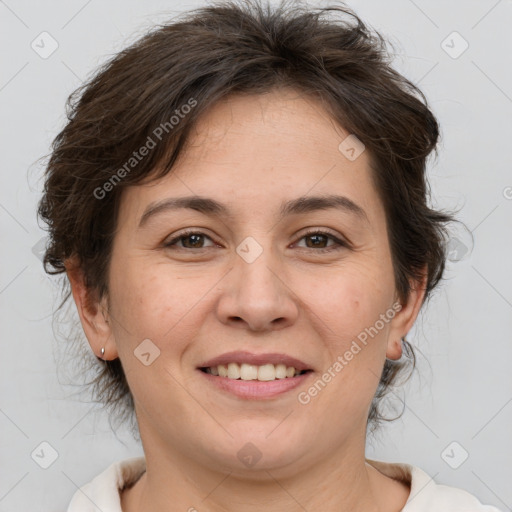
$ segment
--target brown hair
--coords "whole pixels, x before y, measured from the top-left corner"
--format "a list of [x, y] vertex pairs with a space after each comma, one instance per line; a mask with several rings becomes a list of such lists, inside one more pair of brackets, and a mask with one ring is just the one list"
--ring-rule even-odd
[[[287, 1], [276, 7], [247, 1], [232, 1], [198, 9], [154, 29], [106, 63], [89, 81], [69, 96], [67, 105], [68, 123], [54, 140], [45, 178], [45, 188], [37, 213], [49, 225], [49, 242], [43, 263], [48, 274], [64, 273], [66, 260], [76, 257], [92, 298], [108, 297], [108, 270], [122, 188], [168, 174], [180, 153], [194, 124], [211, 105], [231, 93], [260, 94], [277, 87], [290, 87], [319, 99], [333, 119], [363, 142], [370, 157], [372, 175], [385, 207], [397, 291], [402, 301], [406, 301], [412, 282], [421, 282], [423, 268], [427, 265], [426, 299], [442, 277], [446, 254], [446, 223], [454, 219], [450, 214], [429, 208], [429, 191], [426, 176], [426, 159], [437, 146], [439, 127], [421, 90], [392, 68], [384, 37], [370, 29], [345, 5], [311, 9]], [[133, 401], [120, 360], [103, 361], [90, 359], [99, 371], [91, 383], [99, 400], [121, 415], [133, 417]], [[399, 361], [386, 361], [367, 422], [375, 426], [384, 418], [377, 406], [404, 367], [416, 364], [413, 348], [404, 340], [404, 357]], [[144, 146], [152, 148], [139, 159], [133, 154]], [[69, 283], [64, 279], [65, 295], [59, 309], [70, 296]]]

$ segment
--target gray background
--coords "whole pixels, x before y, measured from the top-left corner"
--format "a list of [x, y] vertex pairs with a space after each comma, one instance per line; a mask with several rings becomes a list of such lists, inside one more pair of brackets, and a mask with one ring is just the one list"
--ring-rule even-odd
[[[429, 164], [436, 207], [462, 208], [460, 216], [475, 236], [472, 250], [467, 232], [455, 233], [446, 278], [409, 336], [422, 353], [416, 376], [405, 386], [406, 406], [402, 419], [384, 427], [368, 444], [368, 457], [418, 465], [439, 482], [464, 488], [503, 510], [512, 510], [512, 374], [510, 370], [512, 358], [512, 173], [511, 169], [512, 101], [512, 0], [460, 1], [348, 1], [361, 17], [397, 45], [395, 67], [423, 89], [443, 128], [439, 159]], [[67, 361], [52, 332], [51, 313], [57, 302], [56, 287], [43, 271], [36, 252], [44, 231], [38, 226], [34, 212], [41, 190], [42, 165], [36, 160], [49, 152], [49, 144], [63, 124], [65, 98], [100, 64], [155, 23], [202, 2], [111, 0], [36, 1], [0, 0], [1, 73], [0, 77], [1, 153], [0, 225], [3, 251], [0, 278], [2, 391], [0, 398], [0, 512], [65, 510], [74, 491], [116, 460], [143, 454], [141, 449], [122, 428], [115, 437], [100, 407], [71, 397], [75, 390], [60, 381]], [[39, 465], [51, 462], [51, 449], [40, 443], [49, 443], [59, 456], [46, 470]], [[59, 47], [49, 56], [43, 54], [51, 50], [54, 39]], [[39, 35], [46, 30], [52, 37]], [[397, 392], [396, 401], [405, 395]]]

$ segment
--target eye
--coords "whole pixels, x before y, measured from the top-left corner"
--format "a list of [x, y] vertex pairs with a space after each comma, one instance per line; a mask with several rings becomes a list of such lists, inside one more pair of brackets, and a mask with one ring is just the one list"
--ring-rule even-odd
[[[189, 230], [191, 231], [182, 232], [182, 233], [168, 241], [164, 243], [164, 247], [168, 248], [169, 247], [176, 246], [180, 241], [182, 245], [177, 245], [178, 249], [203, 249], [208, 247], [203, 246], [204, 240], [207, 239], [213, 242], [211, 238], [205, 234], [201, 232]], [[213, 243], [210, 247], [214, 245]]]
[[[316, 230], [311, 230], [306, 233], [301, 237], [300, 241], [309, 239], [310, 243], [306, 242], [306, 249], [317, 249], [316, 253], [317, 252], [330, 252], [334, 250], [338, 250], [342, 248], [347, 248], [348, 244], [335, 236], [331, 233], [326, 231]], [[334, 242], [331, 246], [325, 246], [330, 240]]]
[[[311, 230], [303, 235], [299, 241], [306, 240], [306, 246], [300, 248], [315, 249], [315, 252], [329, 252], [343, 248], [348, 248], [348, 243], [340, 239], [331, 233], [326, 231], [316, 230]], [[178, 249], [205, 249], [216, 245], [209, 236], [199, 231], [189, 230], [179, 234], [163, 244], [165, 248], [175, 247]], [[209, 240], [212, 244], [208, 246], [204, 245], [205, 240]], [[329, 247], [329, 241], [333, 242]]]

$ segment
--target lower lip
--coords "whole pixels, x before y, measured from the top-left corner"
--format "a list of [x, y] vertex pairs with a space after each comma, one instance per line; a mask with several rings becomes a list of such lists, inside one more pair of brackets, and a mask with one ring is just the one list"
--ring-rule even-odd
[[247, 381], [239, 379], [232, 379], [225, 377], [214, 376], [214, 375], [197, 370], [202, 375], [213, 385], [222, 390], [244, 399], [260, 399], [271, 398], [283, 394], [292, 390], [302, 384], [314, 372], [309, 372], [293, 377], [288, 377], [284, 379], [278, 379], [271, 381], [261, 381], [255, 380]]

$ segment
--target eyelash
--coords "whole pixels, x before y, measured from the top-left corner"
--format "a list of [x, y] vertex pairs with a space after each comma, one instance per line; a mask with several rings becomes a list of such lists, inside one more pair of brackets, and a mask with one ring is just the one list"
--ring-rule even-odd
[[[350, 247], [348, 243], [338, 238], [328, 231], [314, 230], [310, 230], [302, 235], [299, 241], [309, 236], [318, 235], [326, 236], [328, 238], [334, 241], [337, 247], [321, 248], [317, 249], [313, 248], [301, 248], [304, 249], [313, 249], [315, 252], [326, 253]], [[192, 235], [199, 235], [208, 238], [214, 242], [208, 235], [199, 231], [191, 230], [186, 230], [170, 240], [169, 242], [164, 243], [164, 248], [169, 248], [176, 244], [180, 240], [188, 237]], [[180, 247], [179, 250], [195, 250], [188, 248]], [[207, 246], [202, 248], [197, 248], [196, 251], [199, 251], [203, 249], [207, 249]]]

